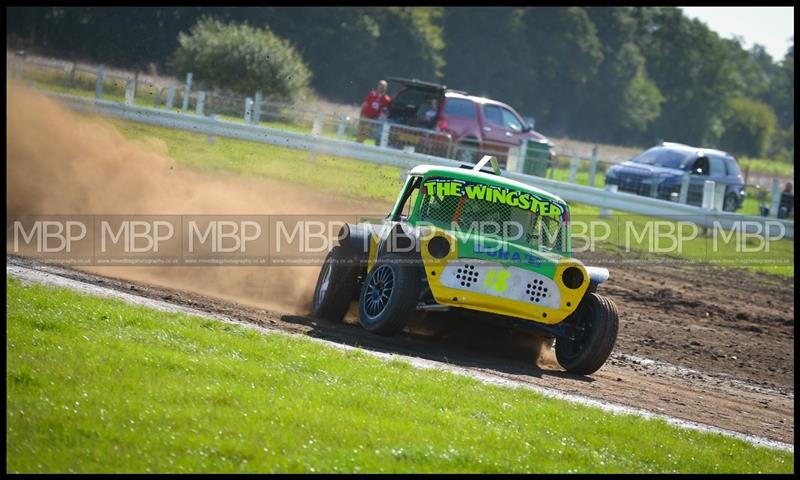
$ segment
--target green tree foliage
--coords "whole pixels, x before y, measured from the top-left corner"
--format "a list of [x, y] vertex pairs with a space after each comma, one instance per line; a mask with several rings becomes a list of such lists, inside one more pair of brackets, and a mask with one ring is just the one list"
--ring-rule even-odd
[[772, 137], [775, 131], [777, 121], [771, 108], [766, 104], [741, 97], [731, 99], [729, 115], [725, 122], [726, 128], [720, 140], [721, 147], [735, 154], [757, 157], [762, 157], [766, 155]]
[[785, 56], [780, 63], [774, 70], [774, 74], [772, 78], [767, 96], [768, 102], [774, 109], [781, 127], [786, 128], [794, 123], [794, 49], [792, 45], [788, 50]]
[[[446, 83], [449, 87], [504, 101], [537, 120], [537, 128], [551, 136], [563, 135], [600, 142], [648, 147], [658, 138], [709, 147], [739, 144], [736, 132], [749, 131], [752, 118], [766, 118], [761, 104], [769, 105], [778, 120], [766, 151], [770, 154], [793, 159], [794, 83], [793, 44], [783, 58], [774, 61], [761, 45], [745, 50], [740, 39], [723, 39], [702, 22], [690, 19], [674, 7], [107, 7], [11, 7], [7, 9], [7, 40], [10, 48], [26, 48], [46, 54], [142, 69], [152, 62], [162, 67], [178, 46], [178, 37], [205, 16], [227, 23], [271, 30], [274, 34], [291, 42], [312, 73], [310, 86], [325, 99], [357, 104], [380, 77], [399, 76]], [[764, 135], [770, 128], [763, 127], [749, 150], [764, 151]], [[222, 68], [214, 68], [206, 78], [192, 65], [197, 81], [210, 81]], [[238, 76], [244, 78], [247, 72], [234, 70]]]
[[[574, 118], [581, 114], [580, 107], [590, 94], [586, 88], [603, 60], [601, 44], [597, 36], [597, 30], [584, 9], [573, 7], [566, 8], [539, 7], [525, 9], [521, 19], [522, 38], [528, 48], [520, 55], [518, 63], [519, 78], [518, 87], [524, 84], [519, 93], [521, 102], [555, 133], [567, 133]], [[529, 68], [521, 68], [525, 64]]]
[[198, 78], [214, 87], [245, 94], [260, 90], [267, 96], [284, 99], [294, 99], [306, 92], [310, 78], [310, 73], [299, 54], [289, 42], [276, 36], [268, 29], [256, 29], [245, 25], [225, 24], [217, 20], [206, 18], [200, 20], [191, 30], [189, 34], [180, 34], [178, 47], [171, 62], [177, 73], [192, 72]]

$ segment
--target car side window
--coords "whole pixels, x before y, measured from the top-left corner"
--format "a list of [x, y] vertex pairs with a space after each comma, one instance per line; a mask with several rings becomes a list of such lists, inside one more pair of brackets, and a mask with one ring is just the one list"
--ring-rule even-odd
[[741, 171], [738, 166], [738, 165], [733, 157], [724, 157], [726, 168], [728, 175], [741, 175]]
[[691, 170], [692, 174], [698, 175], [702, 175], [707, 176], [709, 173], [709, 161], [707, 157], [700, 157], [695, 160]]
[[715, 155], [709, 155], [709, 172], [710, 176], [715, 177], [719, 177], [726, 176], [726, 171], [724, 163], [723, 158]]
[[503, 119], [502, 110], [500, 107], [493, 105], [486, 105], [483, 107], [484, 115], [489, 123], [499, 126], [503, 126]]
[[475, 106], [471, 101], [457, 98], [447, 98], [445, 104], [444, 109], [446, 116], [460, 117], [472, 119], [476, 118]]
[[502, 110], [503, 126], [513, 131], [518, 132], [522, 132], [522, 124], [516, 116], [512, 112], [507, 109], [503, 108]]

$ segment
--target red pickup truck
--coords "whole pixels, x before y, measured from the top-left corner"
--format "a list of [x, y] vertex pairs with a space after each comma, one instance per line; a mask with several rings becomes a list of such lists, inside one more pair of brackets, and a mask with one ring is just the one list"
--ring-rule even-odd
[[[388, 111], [387, 122], [416, 128], [391, 128], [395, 132], [390, 132], [389, 145], [399, 147], [414, 145], [426, 147], [418, 150], [429, 154], [433, 150], [441, 151], [445, 143], [449, 150], [447, 156], [466, 162], [474, 163], [484, 154], [496, 155], [504, 166], [510, 148], [518, 148], [523, 140], [527, 139], [539, 152], [546, 152], [547, 160], [551, 160], [554, 154], [551, 142], [544, 136], [537, 132], [509, 105], [491, 99], [469, 95], [465, 92], [449, 89], [444, 85], [414, 80], [389, 77], [392, 86], [399, 84], [400, 88], [393, 96]], [[440, 135], [427, 135], [416, 129], [431, 129]]]

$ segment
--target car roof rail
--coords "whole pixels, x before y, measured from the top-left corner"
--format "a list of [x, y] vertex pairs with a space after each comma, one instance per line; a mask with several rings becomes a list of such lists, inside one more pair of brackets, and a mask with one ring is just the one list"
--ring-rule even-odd
[[460, 163], [459, 168], [467, 169], [473, 171], [477, 171], [500, 176], [501, 172], [496, 157], [487, 155], [485, 155], [477, 164], [465, 163]]

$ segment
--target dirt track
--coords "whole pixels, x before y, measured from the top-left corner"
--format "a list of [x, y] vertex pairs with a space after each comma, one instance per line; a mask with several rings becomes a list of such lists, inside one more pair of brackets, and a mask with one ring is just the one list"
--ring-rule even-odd
[[[739, 276], [727, 282], [720, 280], [720, 272], [688, 267], [648, 267], [612, 270], [612, 279], [603, 290], [618, 303], [622, 324], [618, 343], [612, 358], [599, 372], [589, 377], [570, 375], [546, 359], [534, 365], [531, 340], [478, 322], [455, 318], [429, 318], [411, 325], [410, 330], [394, 338], [377, 337], [366, 332], [349, 319], [347, 324], [333, 324], [300, 315], [280, 312], [216, 298], [183, 290], [179, 281], [171, 288], [147, 285], [165, 280], [152, 271], [153, 282], [119, 280], [73, 270], [57, 269], [61, 275], [260, 324], [374, 350], [444, 361], [499, 377], [512, 379], [648, 410], [744, 433], [793, 444], [794, 426], [793, 386], [793, 286], [769, 285], [751, 289], [748, 296], [735, 297], [730, 294], [744, 279]], [[8, 256], [8, 263], [44, 268], [32, 261]], [[140, 279], [149, 277], [140, 266], [127, 269]], [[117, 267], [114, 272], [118, 278], [126, 273]]]
[[[533, 339], [461, 318], [431, 318], [390, 340], [369, 334], [356, 325], [319, 322], [304, 314], [319, 267], [276, 268], [242, 267], [93, 267], [91, 273], [59, 269], [57, 274], [256, 323], [372, 349], [449, 362], [494, 375], [645, 409], [752, 435], [793, 443], [794, 425], [794, 289], [793, 282], [752, 274], [699, 267], [629, 263], [611, 270], [611, 280], [600, 289], [617, 303], [622, 321], [615, 354], [601, 370], [588, 378], [567, 374], [551, 361], [534, 362]], [[375, 205], [350, 205], [323, 192], [272, 181], [174, 169], [174, 160], [150, 148], [130, 142], [108, 125], [95, 125], [75, 118], [46, 101], [18, 93], [9, 96], [9, 115], [16, 119], [9, 127], [7, 214], [68, 213], [74, 214], [153, 213], [237, 214], [254, 213], [254, 205], [270, 209], [263, 214], [306, 214], [387, 211]], [[7, 262], [44, 268], [31, 261], [7, 256]]]

